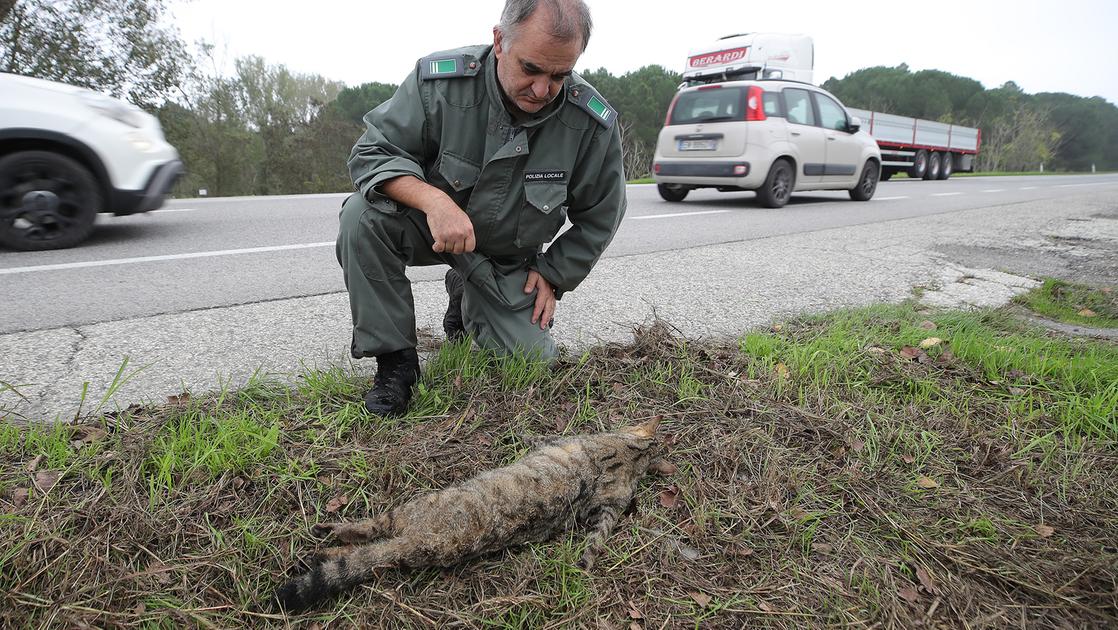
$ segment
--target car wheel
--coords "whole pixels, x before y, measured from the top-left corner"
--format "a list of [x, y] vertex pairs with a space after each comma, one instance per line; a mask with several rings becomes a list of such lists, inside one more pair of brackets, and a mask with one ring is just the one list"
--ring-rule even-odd
[[879, 166], [872, 160], [868, 160], [865, 165], [856, 187], [848, 191], [852, 200], [859, 201], [867, 201], [871, 199], [875, 192], [878, 181]]
[[908, 170], [908, 177], [915, 179], [922, 179], [924, 176], [928, 167], [928, 152], [922, 149], [917, 151], [913, 163]]
[[943, 180], [947, 180], [953, 172], [954, 155], [950, 153], [943, 153], [941, 156], [941, 162], [940, 171], [938, 179]]
[[923, 176], [923, 180], [935, 180], [939, 178], [940, 173], [941, 161], [939, 153], [932, 153], [929, 155], [927, 168]]
[[787, 160], [780, 159], [774, 162], [762, 187], [756, 191], [758, 198], [763, 206], [769, 208], [780, 208], [787, 204], [794, 186], [794, 174], [792, 166]]
[[682, 202], [689, 192], [688, 188], [682, 185], [674, 184], [658, 184], [657, 189], [659, 194], [665, 201], [674, 202]]
[[77, 162], [63, 155], [44, 151], [26, 151], [11, 154], [0, 159], [0, 246], [22, 251], [36, 251], [71, 247], [86, 239], [92, 231], [95, 219], [102, 206], [101, 194], [94, 178], [88, 170]]

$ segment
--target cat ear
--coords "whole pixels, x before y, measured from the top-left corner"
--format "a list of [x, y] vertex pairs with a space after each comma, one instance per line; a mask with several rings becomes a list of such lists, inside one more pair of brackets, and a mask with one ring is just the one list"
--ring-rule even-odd
[[628, 432], [639, 437], [650, 438], [654, 437], [663, 416], [657, 415], [645, 423], [625, 428]]

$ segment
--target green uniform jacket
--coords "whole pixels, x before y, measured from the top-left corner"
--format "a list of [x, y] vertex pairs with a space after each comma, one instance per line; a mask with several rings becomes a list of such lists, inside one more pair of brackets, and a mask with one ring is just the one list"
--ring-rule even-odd
[[[563, 92], [537, 116], [517, 127], [504, 106], [496, 74], [496, 59], [490, 46], [474, 46], [435, 54], [420, 60], [392, 98], [364, 116], [367, 128], [347, 160], [355, 187], [373, 207], [388, 214], [403, 211], [380, 191], [380, 185], [388, 179], [410, 174], [446, 192], [468, 214], [474, 227], [478, 253], [466, 274], [487, 258], [523, 258], [560, 292], [571, 291], [586, 277], [611, 240], [624, 215], [626, 204], [621, 144], [615, 113], [595, 90], [574, 73], [565, 82]], [[541, 253], [543, 244], [554, 238], [568, 217], [573, 226]]]

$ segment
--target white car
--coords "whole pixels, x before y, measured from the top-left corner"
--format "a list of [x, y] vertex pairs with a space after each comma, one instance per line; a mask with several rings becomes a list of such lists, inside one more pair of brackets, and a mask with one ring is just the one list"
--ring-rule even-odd
[[785, 205], [793, 191], [846, 189], [854, 200], [866, 201], [872, 198], [880, 178], [881, 158], [877, 143], [861, 128], [861, 124], [828, 92], [809, 84], [785, 80], [743, 80], [712, 83], [684, 88], [674, 98], [657, 142], [652, 172], [663, 200], [681, 202], [693, 188], [715, 188], [721, 191], [755, 191], [762, 205], [776, 209]]
[[106, 212], [123, 215], [153, 210], [161, 206], [165, 197], [184, 169], [175, 148], [166, 142], [157, 118], [123, 101], [101, 93], [61, 83], [0, 73], [0, 247], [26, 251], [62, 248], [76, 245], [91, 234], [97, 213]]

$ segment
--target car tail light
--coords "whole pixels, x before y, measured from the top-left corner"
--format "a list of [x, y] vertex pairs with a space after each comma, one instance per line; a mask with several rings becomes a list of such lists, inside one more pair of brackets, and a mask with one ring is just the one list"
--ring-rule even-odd
[[667, 111], [664, 122], [664, 126], [668, 126], [670, 122], [671, 116], [675, 105], [678, 100], [679, 96], [678, 93], [672, 100]]
[[659, 174], [661, 169], [661, 165], [658, 163], [654, 163], [653, 170], [655, 174]]
[[767, 118], [764, 111], [763, 104], [763, 98], [764, 90], [758, 86], [749, 86], [747, 96], [746, 121], [763, 121]]

